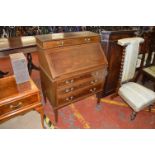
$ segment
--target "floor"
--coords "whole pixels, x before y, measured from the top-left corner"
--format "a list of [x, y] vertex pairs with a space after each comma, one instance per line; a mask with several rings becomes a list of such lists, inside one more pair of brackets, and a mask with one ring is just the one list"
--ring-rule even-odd
[[[100, 104], [98, 106], [96, 103], [96, 96], [94, 95], [73, 104], [71, 104], [59, 110], [58, 124], [54, 122], [54, 116], [52, 107], [48, 101], [46, 105], [45, 105], [43, 100], [42, 98], [42, 102], [44, 106], [44, 111], [47, 117], [46, 122], [48, 123], [49, 127], [49, 128], [70, 129], [82, 129], [86, 128], [91, 129], [138, 129], [143, 128], [147, 129], [148, 128], [152, 129], [155, 128], [155, 106], [152, 110], [152, 112], [149, 112], [146, 110], [139, 112], [135, 120], [130, 122], [130, 118], [131, 110], [127, 105], [127, 104], [123, 102], [120, 97], [117, 97], [113, 100], [110, 99], [110, 96], [103, 98], [102, 99]], [[7, 71], [9, 71], [9, 75], [13, 74], [10, 61], [9, 58], [3, 58], [5, 59], [0, 59], [0, 70]], [[34, 70], [32, 73], [32, 78], [35, 82], [40, 90], [41, 90], [39, 72]], [[38, 65], [38, 58], [36, 53], [34, 53], [33, 56], [33, 62]], [[152, 83], [147, 83], [147, 87], [151, 89], [153, 89]]]

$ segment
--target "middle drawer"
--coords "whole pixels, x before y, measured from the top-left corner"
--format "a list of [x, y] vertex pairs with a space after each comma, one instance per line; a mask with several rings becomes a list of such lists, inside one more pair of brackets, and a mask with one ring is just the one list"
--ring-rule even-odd
[[99, 81], [103, 81], [104, 77], [104, 69], [98, 69], [100, 70], [93, 71], [89, 73], [83, 74], [76, 76], [63, 80], [58, 81], [58, 89], [62, 87], [71, 86], [75, 84], [77, 84], [83, 82], [83, 83], [87, 81], [92, 81], [92, 83], [95, 82]]
[[73, 92], [74, 91], [80, 90], [80, 89], [85, 87], [88, 86], [94, 85], [98, 83], [99, 82], [101, 81], [98, 81], [98, 79], [89, 78], [89, 79], [84, 80], [80, 82], [78, 82], [68, 86], [62, 87], [57, 90], [58, 94], [59, 95], [68, 94]]

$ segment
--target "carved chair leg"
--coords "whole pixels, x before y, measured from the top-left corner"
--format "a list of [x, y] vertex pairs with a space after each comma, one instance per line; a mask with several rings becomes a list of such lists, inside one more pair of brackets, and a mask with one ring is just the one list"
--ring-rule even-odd
[[38, 70], [40, 70], [40, 68], [34, 65], [32, 60], [32, 56], [31, 53], [27, 53], [28, 66], [27, 64], [29, 73], [31, 75], [33, 69]]
[[152, 110], [152, 106], [154, 105], [150, 105], [148, 108], [149, 112], [153, 111]]
[[141, 74], [141, 72], [139, 71], [136, 76], [134, 80], [134, 82], [137, 82]]
[[137, 114], [134, 110], [131, 114], [130, 119], [131, 121], [135, 119]]
[[142, 84], [144, 85], [146, 81], [146, 76], [144, 74], [142, 77]]

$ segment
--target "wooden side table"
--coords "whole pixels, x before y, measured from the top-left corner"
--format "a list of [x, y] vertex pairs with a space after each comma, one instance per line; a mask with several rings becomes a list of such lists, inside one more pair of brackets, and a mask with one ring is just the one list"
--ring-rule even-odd
[[16, 85], [15, 79], [14, 76], [10, 76], [8, 77], [7, 77], [0, 79], [0, 123], [1, 123], [9, 119], [18, 115], [22, 115], [28, 112], [28, 111], [35, 110], [40, 113], [41, 118], [41, 122], [44, 129], [44, 116], [43, 107], [41, 103], [40, 91], [39, 90], [32, 80], [30, 78], [30, 81], [20, 85]]
[[[37, 51], [36, 42], [36, 40], [34, 36], [24, 36], [22, 37], [5, 38], [0, 38], [0, 58], [8, 57], [9, 55], [10, 54], [22, 52], [27, 55], [28, 67], [29, 72], [30, 76], [33, 69], [38, 70], [39, 70], [39, 67], [38, 67], [34, 64], [32, 60], [32, 55], [30, 54]], [[5, 71], [0, 70], [0, 78], [4, 77], [9, 72]]]

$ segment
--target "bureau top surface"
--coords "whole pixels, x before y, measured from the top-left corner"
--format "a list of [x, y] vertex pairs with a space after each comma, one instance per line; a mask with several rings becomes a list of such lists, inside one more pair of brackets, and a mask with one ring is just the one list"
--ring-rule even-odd
[[21, 97], [28, 95], [32, 93], [37, 92], [39, 91], [35, 84], [34, 83], [30, 78], [30, 81], [25, 83], [23, 84], [25, 85], [20, 85], [20, 87], [18, 87], [15, 81], [15, 80], [14, 76], [8, 76], [10, 77], [1, 78], [0, 81], [0, 104], [4, 102], [7, 102], [11, 100], [16, 100]]
[[83, 31], [79, 32], [74, 32], [60, 33], [51, 34], [43, 35], [39, 35], [35, 37], [42, 42], [54, 41], [54, 40], [69, 39], [73, 38], [88, 37], [95, 36], [99, 36], [99, 34], [88, 31]]

